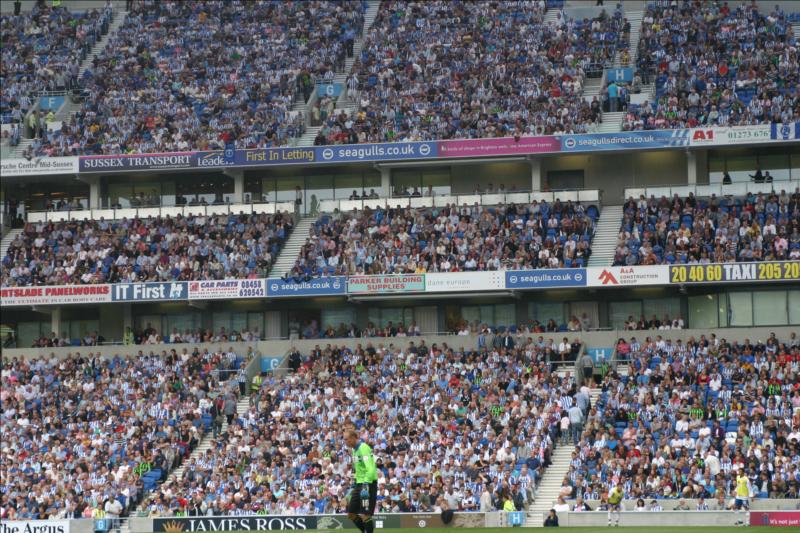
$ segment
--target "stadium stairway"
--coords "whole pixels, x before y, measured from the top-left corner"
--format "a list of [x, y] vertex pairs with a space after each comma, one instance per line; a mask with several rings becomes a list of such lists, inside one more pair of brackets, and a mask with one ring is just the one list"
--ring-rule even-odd
[[287, 241], [280, 252], [269, 272], [269, 277], [281, 276], [290, 271], [298, 257], [300, 250], [308, 238], [310, 229], [317, 219], [317, 216], [307, 216], [301, 218], [293, 229]]
[[[173, 482], [181, 479], [186, 465], [190, 459], [197, 458], [213, 445], [213, 432], [209, 432], [204, 437], [190, 455], [181, 464], [181, 465], [170, 473], [165, 483]], [[250, 396], [242, 396], [237, 403], [237, 418], [242, 416], [250, 409]], [[149, 498], [145, 494], [145, 499], [139, 504], [135, 510], [131, 510], [129, 515], [136, 516], [145, 510]], [[128, 518], [123, 518], [117, 531], [120, 533], [130, 533]], [[227, 432], [228, 425], [226, 420], [222, 427], [222, 433]]]
[[[120, 8], [119, 3], [114, 3], [113, 19], [106, 34], [101, 37], [95, 44], [82, 62], [79, 68], [79, 79], [92, 65], [92, 61], [94, 57], [102, 52], [112, 37], [123, 24], [127, 16], [128, 12]], [[74, 114], [81, 108], [81, 103], [72, 101], [68, 94], [65, 102], [57, 112], [55, 118], [55, 122], [69, 122]], [[22, 138], [10, 156], [13, 158], [22, 158], [25, 151], [32, 143], [32, 139]]]
[[613, 262], [620, 227], [623, 215], [623, 205], [616, 206], [603, 206], [597, 224], [597, 228], [592, 241], [592, 252], [587, 266], [594, 267], [603, 267], [610, 266]]
[[14, 147], [12, 149], [10, 156], [10, 158], [22, 158], [24, 153], [33, 142], [33, 138], [20, 138], [19, 143]]
[[[636, 65], [636, 60], [638, 53], [638, 44], [641, 32], [642, 21], [644, 13], [643, 11], [630, 11], [626, 9], [625, 16], [631, 25], [631, 29], [629, 37], [628, 47], [630, 60], [628, 66], [632, 66]], [[619, 67], [623, 66], [620, 60], [621, 55], [617, 52], [615, 59], [614, 67]]]
[[559, 8], [550, 8], [552, 9], [547, 9], [545, 13], [544, 22], [548, 24], [555, 24], [558, 13], [562, 10]]
[[[336, 73], [333, 79], [333, 83], [343, 85], [342, 97], [338, 100], [340, 105], [336, 109], [344, 107], [348, 114], [352, 114], [356, 108], [351, 109], [347, 104], [355, 104], [345, 97], [347, 79], [360, 53], [363, 46], [364, 37], [372, 26], [377, 16], [380, 6], [380, 0], [370, 0], [364, 16], [364, 24], [362, 34], [355, 39], [353, 50], [353, 56], [346, 59], [343, 72]], [[308, 147], [313, 146], [316, 136], [322, 127], [320, 126], [308, 126], [301, 137], [297, 141], [296, 146], [301, 147]], [[299, 101], [292, 106], [292, 111], [298, 111], [305, 117], [308, 110], [307, 102]]]
[[[575, 448], [569, 444], [561, 446], [556, 445], [553, 452], [551, 465], [547, 468], [537, 488], [534, 503], [528, 507], [525, 527], [543, 527], [544, 518], [557, 500], [564, 477], [569, 470], [571, 455]], [[595, 405], [601, 393], [601, 388], [593, 388], [590, 393], [591, 405]]]
[[23, 229], [11, 229], [2, 239], [0, 242], [0, 261], [5, 257], [10, 244], [16, 237], [22, 233]]
[[79, 67], [79, 78], [83, 76], [86, 71], [92, 66], [93, 59], [103, 51], [112, 37], [122, 25], [127, 17], [128, 11], [118, 9], [116, 5], [113, 14], [113, 19], [106, 34], [98, 41], [97, 41]]

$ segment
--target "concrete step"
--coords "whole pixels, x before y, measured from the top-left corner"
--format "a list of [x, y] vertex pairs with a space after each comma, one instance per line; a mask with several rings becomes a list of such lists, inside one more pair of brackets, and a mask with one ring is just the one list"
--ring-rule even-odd
[[12, 242], [22, 233], [23, 229], [11, 229], [2, 239], [0, 242], [0, 262], [6, 255], [9, 247]]
[[316, 220], [316, 216], [308, 216], [300, 219], [297, 223], [271, 269], [269, 273], [270, 276], [282, 276], [291, 269], [298, 257], [300, 250], [305, 243], [309, 235], [309, 231]]
[[92, 62], [95, 56], [100, 54], [105, 48], [108, 43], [113, 37], [117, 31], [124, 23], [128, 13], [125, 9], [115, 9], [113, 13], [113, 20], [109, 26], [109, 30], [93, 47], [90, 52], [81, 64], [79, 68], [79, 78], [92, 66]]

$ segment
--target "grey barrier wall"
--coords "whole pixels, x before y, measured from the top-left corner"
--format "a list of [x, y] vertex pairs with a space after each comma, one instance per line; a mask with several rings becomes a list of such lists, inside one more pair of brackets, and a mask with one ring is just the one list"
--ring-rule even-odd
[[[663, 511], [659, 512], [621, 512], [619, 524], [621, 527], [630, 526], [646, 527], [653, 526], [655, 521], [659, 526], [674, 527], [716, 526], [735, 527], [737, 520], [746, 520], [745, 513], [738, 514], [732, 511]], [[560, 527], [603, 527], [608, 525], [608, 517], [606, 512], [567, 512], [558, 514]]]
[[[436, 335], [425, 335], [418, 337], [393, 337], [275, 340], [252, 342], [201, 343], [193, 344], [125, 345], [90, 346], [54, 348], [10, 348], [2, 350], [3, 358], [20, 357], [25, 358], [47, 356], [64, 357], [68, 354], [78, 352], [84, 355], [90, 352], [99, 352], [105, 355], [134, 355], [141, 351], [146, 354], [152, 352], [156, 354], [174, 349], [180, 353], [184, 347], [191, 349], [195, 346], [211, 350], [226, 349], [231, 346], [239, 353], [246, 353], [247, 347], [252, 347], [265, 356], [283, 356], [294, 346], [306, 355], [317, 345], [324, 349], [327, 345], [353, 347], [362, 345], [406, 347], [412, 341], [418, 344], [423, 338], [428, 346], [446, 344], [453, 348], [476, 349], [478, 336]], [[635, 331], [613, 330], [602, 331], [533, 333], [526, 335], [535, 339], [539, 336], [557, 341], [566, 336], [571, 341], [576, 338], [581, 340], [585, 347], [613, 347], [619, 338], [629, 339], [634, 336], [639, 340], [660, 335], [665, 339], [681, 340], [714, 334], [729, 341], [749, 339], [753, 342], [766, 340], [773, 331], [780, 340], [786, 340], [792, 332], [800, 333], [800, 326], [781, 326], [776, 327], [719, 328], [698, 330], [691, 329], [679, 330], [645, 330]], [[488, 337], [487, 344], [491, 345], [492, 337]]]
[[[751, 510], [764, 511], [789, 511], [800, 510], [800, 499], [751, 499], [750, 504]], [[657, 500], [665, 511], [673, 511], [679, 503], [680, 499], [674, 498], [672, 499], [663, 499]], [[633, 511], [636, 506], [637, 500], [633, 499], [623, 500], [623, 509], [627, 511]], [[699, 500], [695, 499], [683, 499], [690, 510], [694, 511]], [[586, 500], [586, 502], [592, 509], [596, 509], [601, 503], [596, 500]], [[712, 508], [715, 502], [711, 499], [707, 499], [706, 502]], [[574, 498], [565, 501], [571, 504], [575, 502]], [[648, 504], [653, 498], [644, 498]], [[726, 504], [730, 503], [730, 498], [726, 498]]]

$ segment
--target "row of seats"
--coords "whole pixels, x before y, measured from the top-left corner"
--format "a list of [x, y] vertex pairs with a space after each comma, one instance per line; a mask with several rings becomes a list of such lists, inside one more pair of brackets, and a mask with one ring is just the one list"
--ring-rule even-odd
[[624, 204], [624, 214], [615, 253], [614, 265], [630, 266], [639, 264], [716, 263], [735, 261], [800, 260], [800, 189], [793, 193], [749, 194], [744, 197], [731, 197], [700, 199], [691, 194], [683, 199], [676, 194], [672, 199], [640, 196], [638, 200], [631, 198]]
[[85, 75], [79, 80], [85, 99], [80, 111], [58, 131], [46, 132], [43, 139], [35, 141], [30, 150], [37, 155], [57, 156], [87, 154], [146, 153], [235, 148], [259, 148], [284, 145], [304, 132], [304, 116], [291, 110], [298, 94], [307, 101], [316, 78], [332, 78], [335, 70], [343, 68], [347, 44], [363, 27], [364, 3], [358, 0], [307, 2], [195, 2], [147, 0], [135, 3], [133, 10]]
[[112, 16], [111, 5], [97, 3], [97, 7], [83, 12], [74, 12], [65, 7], [54, 7], [38, 1], [29, 11], [16, 15], [5, 13], [0, 16], [0, 40], [4, 43], [1, 51], [3, 92], [0, 98], [0, 114], [3, 118], [2, 122], [21, 123], [33, 105], [37, 94], [50, 91], [61, 91], [74, 87], [77, 82], [79, 65], [102, 35], [107, 33]]
[[[188, 3], [147, 0], [136, 4], [121, 28], [79, 82], [86, 101], [72, 121], [34, 141], [29, 155], [49, 156], [281, 146], [304, 132], [305, 117], [291, 110], [297, 97], [308, 101], [314, 80], [332, 80], [363, 28], [364, 2], [265, 2], [248, 9], [243, 2]], [[545, 22], [546, 2], [503, 1], [487, 6], [470, 3], [385, 1], [365, 39], [347, 82], [348, 97], [356, 103], [354, 112], [335, 112], [333, 99], [318, 113], [322, 127], [315, 144], [329, 144], [594, 132], [602, 119], [600, 104], [583, 99], [585, 78], [629, 57], [628, 42], [631, 29], [621, 4], [590, 19], [574, 19], [558, 11], [553, 22]], [[682, 128], [703, 125], [744, 125], [798, 120], [798, 74], [797, 37], [792, 34], [790, 17], [779, 8], [763, 14], [753, 2], [732, 9], [725, 4], [681, 2], [676, 6], [650, 5], [644, 15], [639, 42], [637, 75], [656, 82], [656, 100], [628, 106], [624, 129]], [[77, 74], [77, 63], [69, 44], [48, 53], [48, 38], [80, 47], [108, 23], [108, 7], [79, 19], [63, 10], [35, 10], [19, 24], [7, 16], [3, 37], [21, 45], [4, 48], [4, 69], [15, 72], [15, 82], [3, 112], [30, 105], [30, 89], [43, 85], [35, 79]], [[25, 57], [5, 50], [23, 50]]]
[[655, 82], [655, 100], [629, 106], [623, 129], [633, 130], [695, 127], [706, 125], [734, 126], [779, 122], [788, 123], [800, 119], [799, 103], [800, 65], [798, 61], [797, 36], [793, 34], [789, 16], [778, 6], [768, 13], [760, 11], [761, 5], [755, 2], [742, 3], [739, 7], [729, 7], [728, 3], [683, 1], [675, 5], [650, 5], [644, 15], [638, 53], [638, 69]]
[[3, 456], [14, 460], [3, 463], [1, 515], [3, 519], [113, 518], [128, 513], [150, 491], [166, 479], [168, 473], [191, 453], [212, 424], [212, 412], [234, 412], [240, 390], [235, 380], [223, 381], [229, 374], [219, 375], [218, 368], [244, 365], [253, 355], [195, 349], [126, 357], [98, 352], [68, 354], [66, 358], [49, 357], [3, 359], [0, 399]]
[[456, 207], [413, 209], [371, 209], [321, 216], [312, 229], [309, 237], [289, 275], [406, 273], [480, 271], [505, 269], [564, 268], [585, 266], [591, 251], [591, 240], [599, 213], [597, 206], [585, 206], [580, 203], [534, 202], [529, 205], [513, 205], [481, 208], [477, 205]]
[[197, 216], [147, 219], [97, 220], [27, 223], [23, 231], [10, 244], [6, 255], [2, 260], [2, 286], [85, 284], [102, 283], [243, 278], [266, 278], [270, 267], [293, 225], [292, 218], [287, 214], [241, 214], [237, 215]]
[[[150, 516], [252, 513], [275, 514], [313, 514], [345, 511], [345, 496], [351, 486], [351, 451], [343, 444], [343, 431], [351, 426], [373, 446], [378, 467], [378, 512], [440, 512], [444, 509], [469, 511], [502, 509], [506, 501], [519, 510], [532, 500], [533, 490], [549, 460], [562, 399], [575, 392], [573, 378], [551, 375], [543, 360], [544, 350], [535, 345], [500, 351], [483, 351], [411, 341], [388, 348], [367, 342], [354, 349], [328, 345], [305, 354], [293, 349], [289, 361], [294, 371], [285, 377], [267, 375], [251, 397], [250, 409], [238, 417], [199, 457], [190, 461], [181, 478], [162, 484], [145, 505]], [[247, 491], [235, 491], [240, 486], [254, 487]]]
[[569, 470], [564, 480], [561, 496], [603, 501], [612, 486], [621, 486], [628, 499], [698, 498], [726, 500], [734, 496], [735, 478], [742, 475], [748, 477], [751, 496], [759, 498], [797, 498], [800, 487], [800, 469], [796, 461], [800, 453], [800, 394], [797, 390], [797, 366], [800, 361], [800, 346], [795, 335], [790, 339], [778, 339], [773, 335], [765, 342], [731, 342], [713, 336], [683, 341], [660, 340], [628, 344], [629, 353], [621, 359], [628, 372], [610, 372], [602, 381], [602, 395], [595, 406], [581, 417], [569, 415], [579, 433]]

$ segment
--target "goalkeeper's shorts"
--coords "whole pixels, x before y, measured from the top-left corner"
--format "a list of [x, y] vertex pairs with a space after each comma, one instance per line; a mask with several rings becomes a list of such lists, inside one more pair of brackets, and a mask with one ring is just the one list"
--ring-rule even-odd
[[362, 514], [373, 515], [376, 509], [378, 486], [377, 481], [369, 482], [369, 496], [368, 505], [365, 507], [361, 499], [360, 493], [362, 484], [357, 484], [352, 487], [349, 494], [349, 499], [346, 512], [354, 514]]

